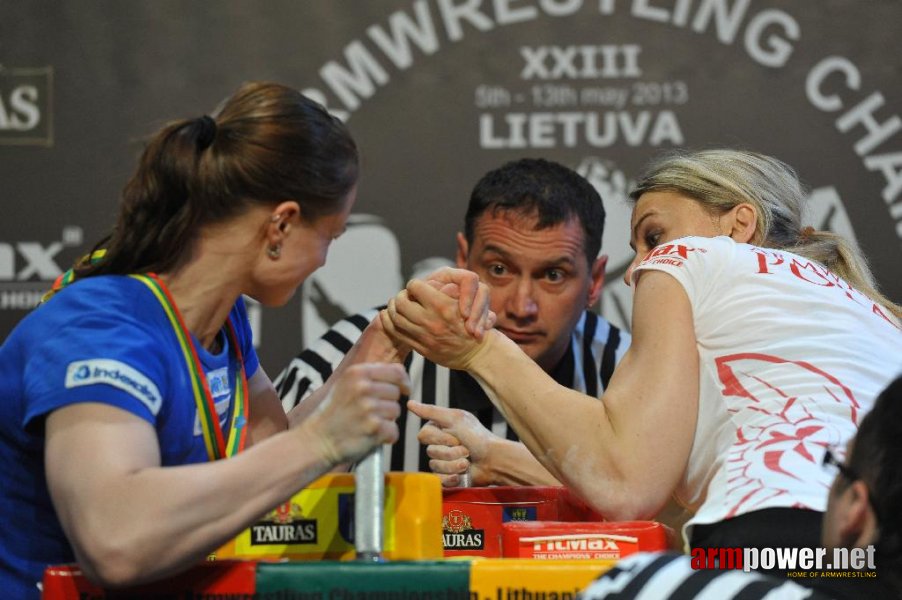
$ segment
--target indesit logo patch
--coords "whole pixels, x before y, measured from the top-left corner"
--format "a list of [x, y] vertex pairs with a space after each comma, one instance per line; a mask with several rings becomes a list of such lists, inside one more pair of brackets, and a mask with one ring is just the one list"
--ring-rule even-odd
[[154, 416], [158, 414], [163, 400], [156, 384], [139, 371], [129, 365], [117, 360], [109, 359], [90, 359], [71, 362], [66, 369], [65, 388], [74, 388], [87, 385], [104, 384], [113, 386], [130, 394], [146, 405]]

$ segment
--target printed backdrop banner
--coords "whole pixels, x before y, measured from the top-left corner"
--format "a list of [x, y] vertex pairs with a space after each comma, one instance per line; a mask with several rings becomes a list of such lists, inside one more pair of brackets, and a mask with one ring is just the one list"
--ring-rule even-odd
[[471, 188], [484, 172], [519, 157], [545, 157], [577, 168], [601, 191], [609, 215], [602, 250], [611, 258], [601, 310], [614, 322], [628, 324], [630, 293], [620, 279], [629, 261], [627, 190], [644, 164], [657, 153], [677, 147], [733, 146], [770, 153], [795, 166], [812, 191], [808, 223], [853, 237], [868, 255], [883, 291], [902, 302], [902, 43], [899, 38], [902, 4], [897, 0], [557, 0], [208, 1], [147, 0], [7, 2], [0, 6], [0, 175], [3, 209], [0, 225], [0, 331], [4, 337], [33, 306], [51, 281], [112, 226], [119, 192], [134, 167], [143, 139], [169, 119], [203, 115], [245, 80], [275, 80], [301, 89], [347, 121], [362, 150], [364, 175], [349, 232], [333, 245], [327, 266], [312, 277], [286, 308], [250, 307], [263, 365], [273, 377], [294, 353], [342, 314], [384, 303], [409, 277], [450, 261]]

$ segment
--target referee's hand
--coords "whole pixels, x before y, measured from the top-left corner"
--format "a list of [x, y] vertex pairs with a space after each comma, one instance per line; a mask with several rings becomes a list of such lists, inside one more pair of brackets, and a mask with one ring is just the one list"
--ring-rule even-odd
[[492, 469], [488, 459], [490, 454], [489, 450], [498, 438], [482, 425], [476, 417], [467, 411], [409, 401], [407, 405], [409, 410], [427, 421], [418, 434], [418, 439], [426, 448], [430, 469], [440, 476], [444, 487], [459, 487], [467, 474], [470, 479], [470, 486], [484, 486], [493, 484]]

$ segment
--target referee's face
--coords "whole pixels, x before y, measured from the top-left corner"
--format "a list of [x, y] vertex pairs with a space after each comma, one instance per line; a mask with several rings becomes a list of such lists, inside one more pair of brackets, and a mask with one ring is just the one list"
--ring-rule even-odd
[[499, 317], [495, 327], [515, 342], [546, 371], [551, 371], [565, 353], [572, 333], [585, 309], [596, 302], [602, 289], [606, 256], [589, 265], [585, 255], [583, 231], [578, 221], [573, 219], [550, 228], [536, 229], [536, 216], [511, 211], [493, 212], [488, 210], [475, 224], [471, 248], [462, 234], [458, 234], [457, 266], [474, 271], [491, 289], [491, 308]]

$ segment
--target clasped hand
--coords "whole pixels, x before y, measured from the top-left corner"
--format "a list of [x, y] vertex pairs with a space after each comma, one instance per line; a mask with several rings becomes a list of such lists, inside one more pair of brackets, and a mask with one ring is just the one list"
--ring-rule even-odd
[[399, 433], [396, 420], [400, 414], [399, 397], [410, 393], [410, 380], [402, 365], [395, 363], [364, 363], [350, 366], [308, 420], [301, 421], [301, 426], [308, 428], [308, 435], [319, 441], [317, 447], [326, 463], [333, 466], [358, 460], [373, 448], [386, 443], [393, 443], [398, 439]]
[[436, 363], [455, 369], [466, 370], [482, 347], [486, 332], [494, 326], [496, 315], [489, 308], [489, 288], [481, 282], [475, 273], [463, 269], [443, 268], [431, 274], [424, 280], [411, 280], [402, 291], [389, 301], [387, 308], [379, 313], [384, 332], [398, 344], [409, 347]]
[[[490, 302], [488, 286], [479, 282], [477, 274], [465, 270], [446, 268], [433, 273], [425, 280], [414, 280], [390, 302], [380, 315], [384, 331], [398, 344], [412, 348], [430, 360], [453, 369], [466, 370], [485, 345], [485, 333], [494, 326], [496, 315], [489, 308]], [[409, 402], [408, 409], [427, 421], [418, 435], [419, 441], [427, 447], [431, 470], [440, 476], [445, 487], [459, 486], [462, 474], [470, 472], [473, 484], [486, 485], [490, 476], [484, 472], [483, 461], [495, 436], [485, 429], [473, 415], [465, 411]]]

